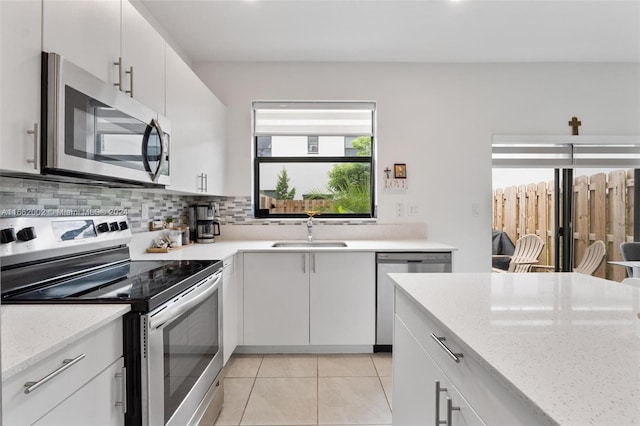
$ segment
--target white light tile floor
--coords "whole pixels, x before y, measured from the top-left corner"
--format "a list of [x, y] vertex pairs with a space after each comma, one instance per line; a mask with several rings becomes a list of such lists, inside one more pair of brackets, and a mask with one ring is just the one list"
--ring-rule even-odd
[[234, 355], [229, 362], [224, 383], [224, 407], [215, 425], [291, 425], [296, 426], [319, 425], [391, 425], [391, 394], [392, 382], [391, 353], [372, 354], [315, 355]]

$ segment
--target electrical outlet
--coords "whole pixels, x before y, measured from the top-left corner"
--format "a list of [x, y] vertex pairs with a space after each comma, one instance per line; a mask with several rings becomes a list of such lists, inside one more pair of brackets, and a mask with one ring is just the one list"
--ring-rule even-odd
[[408, 206], [408, 215], [411, 216], [416, 216], [420, 214], [418, 204], [412, 203], [411, 202]]
[[141, 218], [143, 221], [149, 219], [149, 205], [145, 203], [144, 202], [141, 206]]
[[403, 217], [405, 212], [404, 209], [405, 211], [404, 203], [400, 202], [399, 202], [397, 203], [396, 204], [396, 217]]

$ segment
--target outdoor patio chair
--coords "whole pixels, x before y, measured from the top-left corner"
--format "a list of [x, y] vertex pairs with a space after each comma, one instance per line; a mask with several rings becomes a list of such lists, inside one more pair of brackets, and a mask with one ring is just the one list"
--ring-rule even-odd
[[592, 244], [588, 247], [579, 265], [574, 268], [574, 272], [591, 275], [596, 271], [603, 261], [606, 253], [606, 248], [604, 242], [599, 239]]
[[[620, 246], [621, 253], [624, 261], [640, 261], [640, 242], [623, 242]], [[628, 277], [633, 277], [633, 271], [631, 267], [626, 267]]]
[[[516, 241], [514, 252], [512, 256], [501, 255], [497, 255], [493, 257], [506, 257], [511, 258], [507, 272], [530, 272], [533, 265], [537, 263], [545, 243], [541, 238], [534, 234], [529, 234], [522, 237]], [[505, 272], [505, 271], [493, 269], [496, 272]]]

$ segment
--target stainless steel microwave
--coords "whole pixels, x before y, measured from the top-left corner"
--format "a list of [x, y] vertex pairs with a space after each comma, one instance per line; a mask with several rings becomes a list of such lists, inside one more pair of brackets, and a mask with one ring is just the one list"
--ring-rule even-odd
[[42, 99], [43, 113], [42, 173], [73, 177], [105, 182], [114, 182], [153, 187], [162, 187], [170, 184], [170, 124], [168, 120], [131, 97], [70, 62], [58, 54], [43, 52], [43, 76]]

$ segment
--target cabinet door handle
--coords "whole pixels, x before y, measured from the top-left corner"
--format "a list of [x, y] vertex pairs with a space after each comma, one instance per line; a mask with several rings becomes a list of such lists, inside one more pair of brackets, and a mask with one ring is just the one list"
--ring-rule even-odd
[[127, 411], [127, 390], [126, 367], [122, 367], [121, 373], [116, 373], [115, 376], [117, 378], [122, 378], [121, 387], [122, 391], [121, 396], [122, 394], [122, 401], [116, 401], [114, 406], [120, 406], [124, 415]]
[[27, 134], [33, 135], [34, 153], [33, 159], [27, 159], [27, 163], [34, 165], [34, 169], [38, 170], [38, 166], [39, 140], [39, 124], [34, 122], [33, 129], [27, 130]]
[[197, 176], [200, 182], [198, 187], [197, 190], [197, 191], [202, 192], [204, 192], [204, 175], [205, 174], [201, 173]]
[[204, 173], [199, 173], [198, 178], [200, 181], [200, 185], [197, 189], [198, 191], [203, 192], [208, 192], [208, 174]]
[[452, 399], [448, 397], [447, 400], [447, 418], [446, 422], [447, 426], [453, 426], [453, 424], [452, 419], [453, 411], [460, 411], [460, 407], [458, 406], [453, 406], [453, 404]]
[[307, 274], [306, 273], [306, 255], [304, 252], [302, 255], [302, 267], [303, 273]]
[[444, 337], [440, 337], [436, 336], [433, 332], [430, 335], [439, 345], [456, 363], [460, 363], [460, 358], [464, 357], [462, 353], [455, 353], [450, 350], [446, 345], [444, 342], [447, 339]]
[[119, 57], [117, 61], [113, 63], [115, 64], [114, 65], [118, 67], [117, 80], [118, 81], [114, 83], [114, 86], [118, 88], [120, 90], [122, 90], [122, 82], [123, 78], [122, 73], [122, 57]]
[[84, 353], [72, 359], [65, 359], [62, 361], [63, 365], [58, 368], [41, 379], [37, 381], [33, 381], [27, 382], [24, 385], [25, 389], [23, 393], [28, 394], [32, 392], [61, 373], [77, 363], [86, 357]]
[[447, 424], [447, 420], [440, 420], [440, 392], [446, 392], [447, 388], [446, 387], [442, 387], [441, 388], [440, 383], [437, 379], [435, 382], [435, 426], [438, 426], [443, 424]]
[[131, 98], [132, 96], [133, 98], [133, 66], [131, 66], [128, 71], [125, 71], [125, 74], [129, 74], [130, 86], [129, 84], [130, 89], [129, 90], [125, 90], [125, 93], [129, 94]]
[[311, 253], [310, 255], [311, 257], [311, 263], [312, 273], [316, 274], [316, 262], [315, 253]]

